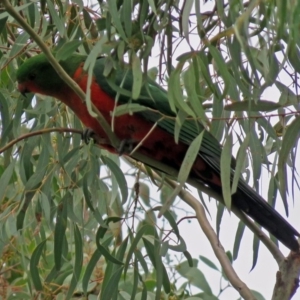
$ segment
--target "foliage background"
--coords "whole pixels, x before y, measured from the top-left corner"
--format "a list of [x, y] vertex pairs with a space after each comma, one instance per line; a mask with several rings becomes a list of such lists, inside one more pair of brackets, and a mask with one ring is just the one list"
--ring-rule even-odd
[[[119, 299], [138, 299], [148, 294], [149, 299], [167, 299], [166, 294], [160, 295], [161, 286], [167, 291], [171, 290], [170, 299], [184, 299], [192, 295], [204, 299], [228, 299], [227, 277], [220, 271], [220, 285], [207, 281], [202, 271], [204, 262], [212, 269], [219, 269], [204, 257], [196, 257], [194, 263], [202, 267], [191, 269], [187, 267], [189, 244], [178, 240], [182, 216], [191, 218], [194, 214], [176, 200], [172, 210], [161, 220], [157, 220], [157, 211], [152, 209], [164, 204], [171, 192], [163, 179], [154, 181], [149, 168], [146, 175], [139, 171], [139, 166], [134, 164], [123, 173], [119, 167], [124, 167], [119, 158], [108, 153], [91, 144], [84, 145], [78, 132], [83, 129], [81, 123], [63, 104], [47, 97], [23, 98], [16, 89], [15, 76], [17, 68], [24, 60], [40, 52], [40, 46], [6, 10], [7, 1], [0, 1], [0, 64], [1, 68], [0, 89], [1, 118], [0, 197], [0, 237], [2, 296], [9, 298], [30, 299], [39, 297], [63, 299], [89, 292], [89, 299], [94, 299], [101, 290], [100, 300], [116, 294], [116, 281], [120, 290]], [[299, 3], [295, 1], [219, 1], [206, 3], [197, 1], [100, 1], [96, 3], [84, 3], [79, 0], [69, 2], [43, 1], [11, 1], [11, 5], [39, 36], [49, 49], [57, 49], [56, 58], [63, 59], [75, 51], [89, 55], [90, 69], [99, 52], [115, 60], [131, 62], [137, 83], [142, 69], [168, 89], [170, 103], [179, 110], [178, 119], [190, 115], [200, 120], [223, 144], [229, 134], [233, 137], [234, 144], [228, 145], [226, 155], [237, 154], [237, 174], [242, 174], [258, 192], [263, 188], [267, 200], [275, 206], [275, 198], [286, 210], [299, 193], [296, 156], [299, 125], [298, 111], [299, 107], [297, 73], [299, 69]], [[242, 259], [245, 254], [254, 267], [261, 254], [258, 238], [251, 239], [251, 251], [244, 246], [244, 226], [239, 222], [238, 229], [230, 227], [231, 236], [238, 232], [235, 241], [226, 247], [229, 258]], [[217, 232], [227, 216], [222, 205], [217, 205], [216, 212], [211, 211]], [[266, 269], [264, 275], [273, 280], [275, 274]], [[204, 240], [195, 235], [196, 247]], [[132, 94], [138, 94], [140, 86], [136, 84]], [[161, 193], [153, 193], [156, 184], [160, 187]], [[13, 143], [17, 138], [26, 135], [18, 143]], [[13, 147], [3, 148], [12, 141]], [[165, 267], [169, 276], [162, 275]], [[262, 180], [262, 173], [268, 174]], [[174, 221], [180, 221], [178, 228]], [[199, 198], [204, 199], [200, 191]]]

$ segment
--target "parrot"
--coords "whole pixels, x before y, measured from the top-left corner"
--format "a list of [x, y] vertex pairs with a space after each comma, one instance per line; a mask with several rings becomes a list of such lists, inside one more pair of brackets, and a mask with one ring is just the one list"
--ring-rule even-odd
[[[155, 81], [145, 76], [138, 99], [132, 99], [132, 89], [134, 81], [133, 73], [129, 66], [123, 65], [114, 66], [113, 71], [109, 75], [104, 72], [107, 63], [105, 57], [98, 58], [95, 63], [90, 87], [88, 83], [88, 73], [83, 67], [88, 56], [74, 53], [68, 57], [59, 61], [62, 67], [85, 93], [90, 88], [90, 98], [93, 104], [101, 113], [120, 141], [125, 141], [125, 145], [137, 146], [137, 151], [146, 157], [172, 167], [179, 171], [184, 158], [190, 145], [203, 130], [203, 136], [199, 151], [189, 174], [190, 179], [203, 184], [218, 194], [222, 197], [221, 167], [220, 163], [222, 147], [218, 140], [205, 128], [201, 122], [186, 118], [180, 129], [178, 141], [174, 137], [176, 118], [176, 113], [171, 107], [168, 100], [168, 92]], [[85, 127], [89, 129], [104, 140], [108, 141], [101, 146], [112, 153], [119, 153], [120, 149], [115, 149], [110, 143], [106, 133], [96, 118], [91, 115], [86, 105], [73, 90], [62, 80], [43, 53], [42, 53], [25, 60], [17, 70], [16, 77], [20, 94], [35, 93], [54, 97], [67, 105], [81, 121]], [[268, 231], [288, 248], [295, 252], [299, 252], [299, 244], [297, 240], [299, 232], [292, 226], [240, 176], [236, 191], [231, 197], [231, 205], [246, 214]], [[121, 105], [132, 104], [141, 105], [140, 109], [119, 115], [114, 115], [115, 109]], [[234, 172], [234, 167], [230, 169], [232, 182]], [[128, 156], [127, 152], [122, 154]]]

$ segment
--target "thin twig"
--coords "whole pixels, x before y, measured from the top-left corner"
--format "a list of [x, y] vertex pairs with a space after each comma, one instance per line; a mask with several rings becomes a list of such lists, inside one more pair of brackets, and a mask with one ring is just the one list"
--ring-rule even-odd
[[65, 128], [45, 128], [43, 129], [28, 133], [22, 135], [6, 144], [4, 147], [0, 148], [0, 154], [2, 153], [19, 142], [33, 136], [40, 135], [53, 132], [59, 132], [63, 133], [66, 132], [82, 134], [82, 131], [77, 129]]

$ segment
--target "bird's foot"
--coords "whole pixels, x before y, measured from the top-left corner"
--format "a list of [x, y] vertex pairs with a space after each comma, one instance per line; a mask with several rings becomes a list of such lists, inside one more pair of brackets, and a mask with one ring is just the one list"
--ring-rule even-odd
[[124, 154], [128, 154], [132, 152], [132, 151], [136, 145], [136, 141], [135, 141], [132, 139], [125, 139], [121, 140], [120, 144], [117, 150], [117, 152], [120, 156]]
[[82, 132], [82, 139], [87, 145], [92, 139], [94, 142], [94, 143], [102, 146], [105, 148], [109, 149], [110, 152], [111, 150], [111, 146], [108, 139], [100, 136], [92, 129], [90, 128], [85, 128]]
[[[103, 145], [107, 145], [109, 144], [107, 140], [98, 136], [93, 129], [89, 128], [85, 128], [82, 132], [82, 139], [87, 145], [92, 139], [96, 144]], [[135, 140], [131, 139], [122, 139], [119, 146], [115, 151], [120, 156], [124, 154], [129, 154], [134, 148], [137, 144]]]
[[96, 136], [95, 131], [94, 133], [93, 129], [89, 128], [85, 128], [82, 132], [81, 136], [83, 141], [87, 144], [89, 144], [90, 140], [93, 140], [95, 143]]

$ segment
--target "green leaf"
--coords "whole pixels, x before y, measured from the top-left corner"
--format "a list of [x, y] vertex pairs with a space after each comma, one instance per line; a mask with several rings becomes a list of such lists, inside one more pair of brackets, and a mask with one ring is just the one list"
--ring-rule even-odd
[[233, 103], [225, 106], [225, 110], [232, 111], [246, 111], [259, 112], [264, 111], [266, 112], [273, 111], [281, 107], [280, 103], [276, 103], [264, 100], [259, 100], [255, 102], [251, 100], [243, 100], [245, 101], [235, 102]]
[[21, 206], [22, 206], [18, 213], [16, 222], [17, 224], [17, 230], [19, 230], [23, 229], [24, 221], [26, 213], [27, 210], [32, 198], [34, 197], [35, 193], [35, 191], [30, 191], [26, 192], [25, 190], [24, 195], [24, 197], [23, 202]]
[[141, 62], [139, 58], [135, 53], [136, 52], [132, 52], [132, 67], [133, 81], [132, 94], [132, 98], [135, 100], [139, 98], [143, 81], [143, 74], [141, 68]]
[[[14, 6], [14, 10], [17, 12], [22, 11], [20, 10], [25, 10], [25, 8], [27, 8], [29, 6], [35, 4], [32, 2], [31, 2], [18, 6]], [[6, 13], [4, 9], [4, 13], [3, 11], [0, 15], [0, 19], [7, 18], [10, 16], [7, 12]]]
[[75, 256], [73, 274], [70, 285], [69, 285], [67, 294], [65, 299], [71, 299], [79, 281], [81, 271], [83, 262], [83, 244], [81, 234], [76, 224], [73, 224], [74, 228], [74, 236]]
[[265, 300], [265, 298], [258, 292], [254, 290], [251, 290], [252, 293], [255, 298], [255, 299], [260, 300]]
[[130, 37], [132, 34], [132, 2], [130, 1], [125, 1], [123, 2], [122, 11], [122, 20], [124, 24], [125, 30], [127, 37]]
[[168, 198], [166, 202], [161, 209], [159, 215], [159, 217], [165, 213], [169, 208], [173, 202], [183, 186], [186, 182], [190, 173], [192, 167], [198, 155], [201, 145], [204, 132], [204, 129], [192, 142], [189, 147], [186, 153], [183, 161], [180, 168], [178, 176], [178, 180], [179, 184]]
[[[170, 283], [168, 275], [166, 270], [163, 264], [162, 265], [161, 257], [157, 254], [156, 250], [158, 250], [154, 245], [145, 238], [143, 236], [143, 242], [148, 255], [154, 268], [156, 268], [157, 274], [159, 275], [159, 279], [157, 276], [156, 281], [156, 289], [158, 285], [162, 282], [165, 292], [168, 293], [170, 292]], [[158, 266], [159, 266], [161, 270], [158, 270]]]
[[120, 189], [122, 197], [122, 204], [125, 204], [127, 200], [128, 196], [128, 187], [126, 179], [123, 172], [117, 164], [106, 156], [101, 156], [102, 161], [108, 166], [112, 173], [115, 177], [118, 183], [118, 185]]
[[139, 185], [139, 196], [143, 201], [145, 205], [150, 206], [150, 190], [148, 185], [143, 182], [140, 182]]
[[[173, 214], [169, 211], [167, 211], [169, 210], [165, 211], [163, 215], [168, 221], [171, 227], [176, 235], [179, 241], [180, 238], [180, 235], [178, 225], [177, 227], [176, 220], [174, 218]], [[161, 208], [161, 206], [159, 206], [152, 209], [154, 211], [159, 211]]]
[[187, 41], [189, 42], [189, 37], [190, 35], [189, 30], [190, 16], [191, 10], [193, 6], [194, 1], [190, 0], [191, 1], [185, 1], [183, 5], [181, 17], [181, 24], [180, 22], [182, 32]]
[[288, 46], [287, 53], [289, 60], [292, 66], [298, 74], [299, 72], [300, 74], [300, 52], [298, 49], [298, 47], [293, 39], [290, 39]]
[[138, 279], [139, 275], [138, 270], [138, 262], [136, 256], [133, 264], [133, 276], [132, 285], [131, 296], [130, 300], [134, 300], [136, 299], [136, 295], [138, 287]]
[[196, 73], [198, 76], [198, 66], [197, 61], [198, 60], [194, 59], [192, 64], [190, 64], [189, 68], [184, 72], [183, 76], [185, 89], [187, 93], [188, 97], [187, 99], [198, 118], [199, 118], [204, 122], [207, 118], [204, 110], [202, 104], [203, 100], [201, 96], [197, 94], [197, 90], [194, 88], [199, 84], [197, 80], [200, 78], [196, 78]]
[[287, 129], [283, 137], [281, 150], [280, 150], [279, 154], [278, 163], [278, 177], [280, 185], [280, 191], [284, 201], [288, 192], [287, 182], [286, 165], [289, 156], [292, 149], [295, 145], [299, 138], [300, 119], [298, 116], [287, 128]]
[[135, 113], [147, 110], [147, 107], [141, 105], [136, 103], [129, 103], [125, 104], [119, 105], [114, 109], [114, 115], [115, 117], [120, 116], [127, 114], [129, 114], [131, 115]]
[[132, 256], [138, 243], [145, 233], [150, 230], [153, 230], [153, 227], [149, 225], [145, 225], [140, 228], [140, 229], [137, 233], [135, 237], [132, 241], [131, 245], [128, 251], [126, 259], [125, 264], [124, 276], [126, 276], [127, 270], [129, 266], [129, 263], [132, 258]]
[[20, 34], [19, 35], [16, 40], [15, 40], [13, 45], [9, 53], [10, 57], [14, 57], [18, 55], [21, 50], [23, 50], [28, 41], [29, 37], [28, 33], [26, 32], [24, 32]]
[[195, 267], [189, 267], [189, 265], [187, 261], [185, 261], [176, 266], [176, 269], [180, 275], [188, 279], [190, 283], [191, 284], [199, 288], [209, 295], [213, 295], [210, 287], [204, 275], [200, 270]]
[[178, 182], [179, 182], [181, 186], [187, 181], [188, 177], [196, 159], [199, 153], [203, 137], [203, 135], [205, 131], [203, 130], [192, 142], [189, 147], [186, 153], [179, 172], [178, 177]]
[[145, 275], [148, 275], [149, 271], [147, 263], [144, 257], [141, 252], [137, 249], [136, 248], [135, 255], [138, 261], [143, 269], [143, 270], [145, 273]]
[[228, 66], [224, 60], [224, 59], [220, 52], [217, 48], [212, 45], [208, 45], [209, 50], [213, 58], [217, 68], [221, 75], [223, 80], [224, 80], [225, 84], [224, 94], [226, 94], [226, 91], [231, 91], [230, 97], [234, 100], [238, 100], [239, 96], [238, 97], [238, 92], [235, 85], [232, 84], [235, 80], [230, 73], [228, 69]]
[[96, 249], [93, 254], [89, 261], [87, 266], [82, 280], [82, 288], [85, 295], [87, 295], [87, 291], [89, 282], [95, 267], [96, 267], [97, 263], [99, 260], [101, 256], [101, 252], [97, 249]]
[[67, 194], [62, 198], [61, 202], [57, 208], [57, 212], [56, 223], [54, 233], [54, 257], [56, 270], [60, 270], [62, 265], [62, 260], [63, 250], [64, 244], [66, 239], [65, 234], [67, 226], [67, 201], [68, 197], [71, 197], [71, 195], [68, 191]]
[[6, 189], [11, 179], [14, 172], [15, 164], [16, 161], [14, 159], [6, 168], [2, 175], [0, 179], [0, 203], [4, 200], [4, 196], [5, 196]]
[[[185, 241], [180, 236], [180, 243], [177, 245], [170, 245], [168, 241], [164, 243], [167, 243], [167, 249], [165, 250], [170, 249], [177, 252], [183, 252], [187, 251], [187, 247]], [[167, 255], [166, 254], [162, 255], [163, 256]]]
[[64, 24], [63, 20], [59, 15], [58, 11], [56, 11], [54, 6], [51, 0], [47, 0], [47, 5], [50, 12], [51, 16], [53, 20], [53, 23], [56, 27], [59, 32], [61, 37], [64, 37], [65, 35], [66, 28]]
[[148, 0], [148, 2], [151, 8], [155, 15], [157, 15], [157, 12], [154, 0]]
[[216, 226], [217, 236], [219, 237], [220, 232], [220, 228], [223, 215], [225, 208], [225, 206], [223, 204], [219, 203], [217, 205], [217, 211]]
[[189, 265], [189, 267], [193, 267], [193, 260], [191, 255], [188, 251], [184, 251], [183, 253], [187, 260]]
[[99, 18], [95, 20], [96, 24], [97, 27], [99, 32], [100, 32], [106, 29], [106, 20], [107, 22], [106, 18]]
[[226, 206], [230, 211], [231, 207], [231, 169], [232, 149], [232, 136], [233, 135], [229, 134], [226, 139], [221, 155], [221, 163], [220, 161], [221, 167], [221, 172], [222, 190], [223, 198]]
[[203, 76], [206, 83], [211, 91], [211, 92], [216, 93], [216, 89], [214, 84], [212, 80], [212, 75], [211, 77], [209, 69], [210, 70], [207, 57], [204, 51], [199, 51], [198, 54], [197, 60]]
[[[87, 267], [86, 267], [84, 275], [82, 281], [82, 285], [83, 291], [85, 294], [86, 295], [88, 291], [88, 286], [90, 279], [97, 264], [102, 254], [101, 253], [98, 249], [96, 249], [93, 254], [91, 258], [88, 263]], [[110, 244], [111, 240], [112, 239], [108, 239], [104, 241], [103, 246], [106, 247]]]
[[168, 83], [168, 95], [169, 103], [171, 108], [176, 114], [177, 110], [176, 108], [183, 111], [189, 115], [195, 118], [195, 114], [194, 112], [184, 100], [183, 93], [181, 89], [180, 79], [181, 71], [182, 73], [183, 62], [178, 64], [176, 68], [171, 74]]
[[[280, 93], [279, 103], [284, 107], [291, 105], [298, 105], [299, 100], [299, 96], [294, 93], [290, 88], [282, 83], [283, 82], [276, 81], [275, 84], [278, 89], [279, 89]], [[286, 116], [286, 118], [288, 117], [290, 116]]]
[[36, 247], [32, 254], [30, 261], [30, 272], [34, 286], [37, 291], [41, 291], [43, 290], [43, 286], [40, 278], [39, 271], [39, 266], [38, 268], [40, 258], [43, 250], [47, 241], [48, 240], [44, 240]]
[[55, 58], [56, 56], [57, 61], [62, 61], [66, 59], [76, 51], [78, 47], [82, 44], [82, 41], [77, 40], [73, 40], [65, 43], [63, 45], [56, 53]]
[[102, 233], [101, 232], [101, 228], [100, 226], [96, 234], [96, 242], [97, 248], [100, 252], [107, 260], [111, 262], [119, 265], [123, 265], [123, 262], [120, 261], [112, 255], [110, 253], [106, 246], [104, 244], [100, 244], [100, 241], [99, 241], [101, 237], [100, 237]]
[[237, 231], [235, 235], [235, 239], [233, 251], [233, 260], [235, 260], [237, 259], [240, 246], [241, 241], [244, 233], [245, 225], [245, 224], [240, 221], [238, 225]]
[[241, 180], [241, 175], [242, 171], [245, 161], [246, 155], [246, 151], [249, 143], [250, 137], [251, 136], [247, 135], [239, 149], [236, 161], [236, 163], [234, 175], [231, 188], [231, 193], [234, 194], [236, 193], [237, 188], [240, 178]]
[[122, 242], [120, 246], [119, 247], [116, 257], [119, 259], [117, 260], [123, 261], [127, 248], [129, 237], [127, 236]]
[[219, 271], [218, 267], [210, 260], [207, 258], [201, 255], [199, 257], [201, 261], [202, 261], [208, 266], [213, 269], [217, 271]]
[[259, 238], [255, 235], [254, 234], [253, 243], [253, 260], [251, 270], [253, 270], [256, 265], [258, 259], [258, 255], [260, 242]]
[[117, 8], [117, 4], [116, 0], [111, 0], [107, 2], [108, 8], [108, 10], [110, 14], [115, 27], [117, 31], [121, 38], [125, 41], [127, 41], [127, 38], [121, 23], [121, 20], [120, 15]]
[[[0, 108], [1, 119], [1, 123], [2, 127], [1, 132], [1, 140], [0, 145], [5, 145], [6, 139], [11, 123], [9, 109], [8, 102], [5, 96], [0, 92], [0, 102], [1, 110]], [[1, 29], [1, 25], [0, 23], [0, 27]], [[2, 198], [2, 197], [0, 198], [1, 200]], [[1, 185], [1, 180], [0, 183]]]
[[111, 276], [109, 281], [105, 288], [101, 291], [101, 300], [111, 299], [111, 298], [115, 292], [116, 294], [117, 288], [117, 284], [120, 280], [124, 267], [125, 266], [121, 266], [116, 269], [116, 270]]

